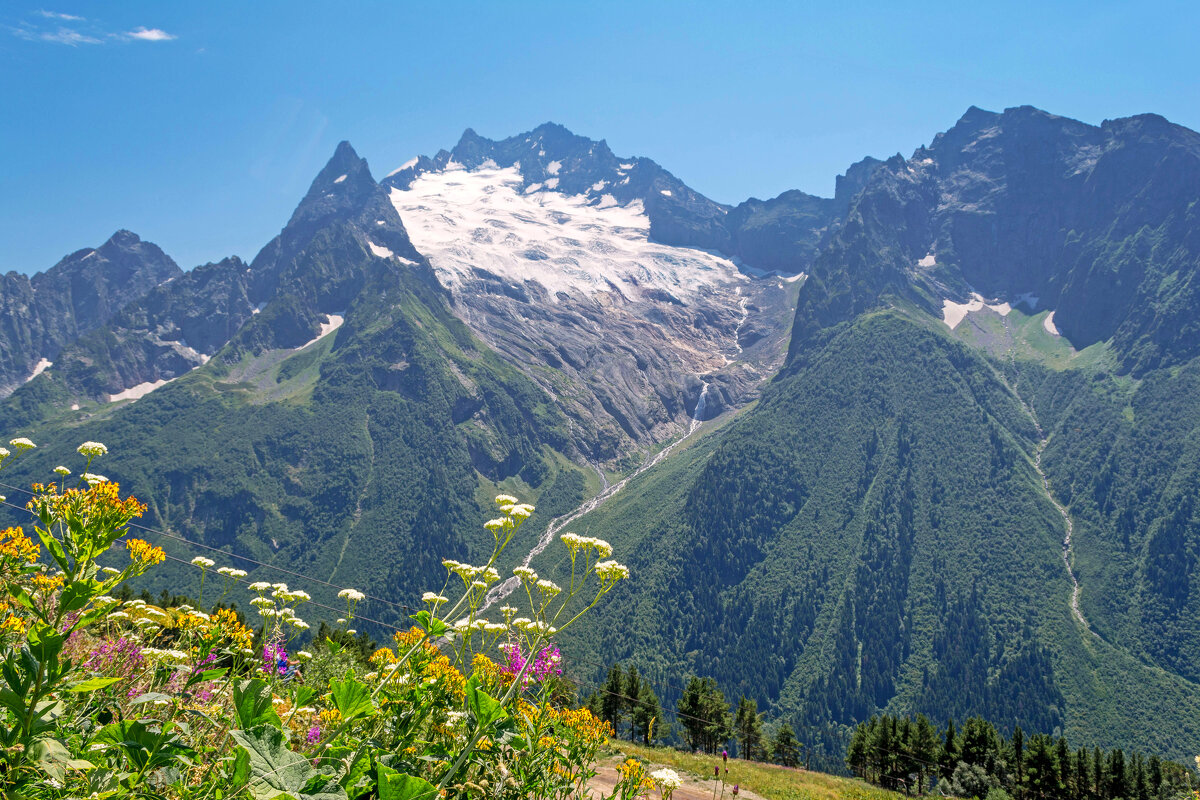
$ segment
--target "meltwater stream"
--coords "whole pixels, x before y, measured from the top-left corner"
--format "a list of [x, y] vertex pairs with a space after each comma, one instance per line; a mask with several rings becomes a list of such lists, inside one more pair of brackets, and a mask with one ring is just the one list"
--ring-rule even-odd
[[[695, 407], [689, 429], [683, 436], [665, 447], [627, 477], [606, 487], [599, 493], [582, 504], [570, 513], [552, 520], [535, 545], [523, 560], [522, 566], [529, 567], [533, 559], [545, 550], [564, 528], [597, 508], [624, 488], [630, 481], [658, 464], [669, 455], [672, 450], [695, 433], [703, 421], [707, 404], [708, 382], [702, 382], [702, 388]], [[482, 613], [496, 603], [505, 600], [519, 585], [519, 579], [513, 576], [491, 589], [478, 613]]]

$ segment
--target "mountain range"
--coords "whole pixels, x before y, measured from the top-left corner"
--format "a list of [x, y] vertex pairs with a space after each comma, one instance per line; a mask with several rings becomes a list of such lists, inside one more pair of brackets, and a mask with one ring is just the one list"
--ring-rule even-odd
[[[551, 576], [565, 567], [557, 551], [534, 546], [540, 535], [570, 528], [609, 539], [635, 575], [564, 647], [586, 687], [613, 660], [633, 660], [668, 702], [680, 675], [705, 674], [793, 725], [819, 758], [839, 759], [849, 726], [881, 709], [959, 718], [982, 713], [1007, 729], [1066, 733], [1074, 744], [1133, 747], [1178, 758], [1199, 750], [1200, 544], [1200, 336], [1200, 135], [1150, 114], [1091, 125], [1023, 106], [995, 114], [975, 108], [912, 154], [850, 165], [830, 199], [794, 191], [729, 207], [704, 197], [650, 159], [617, 157], [606, 145], [552, 124], [497, 142], [467, 130], [454, 149], [416, 158], [378, 181], [348, 143], [340, 144], [284, 228], [249, 264], [234, 256], [184, 272], [157, 247], [124, 230], [31, 278], [12, 272], [0, 279], [0, 406], [6, 429], [42, 444], [4, 480], [14, 486], [42, 476], [82, 439], [105, 441], [114, 451], [103, 470], [150, 504], [145, 524], [173, 535], [160, 543], [183, 562], [212, 546], [237, 567], [260, 561], [387, 599], [368, 610], [380, 624], [401, 624], [422, 591], [441, 583], [441, 558], [471, 559], [491, 543], [481, 527], [490, 495], [506, 490], [539, 506], [510, 557]], [[150, 589], [190, 590], [197, 580], [186, 565], [168, 563]], [[312, 595], [331, 601], [335, 587], [313, 584]]]

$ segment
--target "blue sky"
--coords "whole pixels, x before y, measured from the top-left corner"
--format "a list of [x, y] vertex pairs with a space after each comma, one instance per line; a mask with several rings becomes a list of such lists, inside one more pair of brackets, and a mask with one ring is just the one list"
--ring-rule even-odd
[[1089, 122], [1152, 111], [1191, 128], [1200, 128], [1200, 83], [1195, 70], [1200, 3], [897, 3], [343, 2], [174, 3], [73, 0], [30, 4], [10, 1], [0, 6], [0, 143], [0, 270], [43, 271], [71, 250], [96, 245], [124, 226], [159, 244], [185, 268], [234, 253], [248, 259], [279, 230], [338, 141], [348, 138], [380, 177], [412, 156], [452, 146], [466, 126], [497, 139], [551, 120], [608, 143], [620, 155], [649, 155], [690, 185], [723, 203], [772, 196], [791, 187], [829, 196], [837, 173], [864, 155], [908, 154], [954, 122], [970, 104], [993, 110], [1026, 103]]

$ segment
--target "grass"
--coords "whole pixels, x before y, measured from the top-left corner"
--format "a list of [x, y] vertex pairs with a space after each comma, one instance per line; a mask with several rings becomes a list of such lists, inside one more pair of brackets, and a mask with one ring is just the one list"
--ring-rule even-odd
[[[855, 800], [895, 800], [903, 795], [875, 787], [860, 780], [757, 762], [730, 758], [728, 784], [736, 784], [769, 800], [841, 800], [848, 798]], [[669, 748], [647, 747], [614, 740], [610, 746], [614, 752], [634, 757], [655, 767], [665, 766], [700, 780], [709, 780], [722, 759], [718, 756], [688, 753]]]

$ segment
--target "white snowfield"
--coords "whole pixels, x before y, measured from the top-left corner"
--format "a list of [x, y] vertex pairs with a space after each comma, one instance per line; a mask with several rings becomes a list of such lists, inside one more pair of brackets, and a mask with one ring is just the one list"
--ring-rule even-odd
[[392, 251], [386, 247], [374, 243], [368, 240], [368, 244], [371, 251], [375, 256], [383, 258], [390, 258], [394, 255]]
[[1011, 305], [1007, 302], [987, 304], [981, 294], [973, 292], [970, 300], [965, 303], [957, 303], [948, 299], [943, 300], [943, 321], [952, 331], [966, 317], [968, 313], [981, 311], [986, 308], [1006, 317], [1011, 311]]
[[1043, 321], [1043, 326], [1046, 331], [1055, 336], [1059, 336], [1060, 334], [1053, 320], [1055, 312], [1051, 311]]
[[422, 174], [408, 190], [392, 189], [390, 197], [416, 248], [428, 257], [441, 281], [453, 290], [461, 287], [477, 267], [517, 284], [534, 280], [545, 288], [554, 302], [558, 292], [582, 296], [615, 291], [631, 301], [647, 290], [662, 290], [685, 302], [716, 287], [726, 288], [748, 281], [731, 261], [705, 252], [653, 243], [649, 240], [649, 220], [639, 199], [621, 207], [612, 196], [561, 195], [534, 184], [521, 191], [522, 178], [517, 168], [498, 168], [492, 162], [470, 171], [448, 167], [446, 172]]
[[340, 328], [344, 321], [344, 317], [345, 311], [338, 313], [332, 313], [327, 315], [327, 321], [322, 324], [317, 336], [299, 347], [295, 348], [298, 351], [310, 346], [326, 336]]
[[31, 381], [53, 365], [54, 364], [43, 356], [35, 366], [31, 375], [26, 379], [26, 383]]
[[153, 382], [145, 382], [134, 386], [115, 394], [109, 395], [109, 402], [116, 402], [126, 400], [136, 400], [167, 384], [169, 380], [161, 379]]

